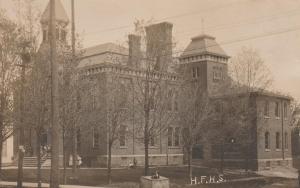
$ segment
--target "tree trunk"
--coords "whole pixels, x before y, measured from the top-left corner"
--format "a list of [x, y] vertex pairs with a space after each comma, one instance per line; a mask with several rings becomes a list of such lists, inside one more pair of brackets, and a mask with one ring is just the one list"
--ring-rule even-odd
[[42, 174], [41, 169], [41, 135], [40, 131], [37, 131], [37, 149], [36, 147], [37, 151], [37, 184], [38, 188], [41, 188], [42, 186], [42, 182], [41, 178], [42, 176], [41, 172]]
[[77, 137], [76, 133], [77, 133], [75, 124], [73, 128], [72, 126], [72, 147], [73, 145], [72, 150], [72, 169], [73, 177], [76, 178], [77, 178], [77, 160], [78, 162], [77, 155], [77, 140], [76, 135]]
[[62, 143], [63, 141], [62, 146], [63, 144], [63, 184], [66, 184], [66, 158], [65, 143], [65, 131], [63, 127]]
[[150, 104], [146, 105], [145, 114], [145, 121], [144, 138], [144, 142], [145, 158], [145, 164], [144, 175], [147, 176], [148, 176], [149, 172], [149, 122], [150, 112], [149, 105]]
[[149, 123], [149, 112], [148, 112], [144, 115], [146, 115], [145, 127], [144, 134], [144, 144], [145, 160], [145, 164], [144, 175], [147, 176], [148, 176], [149, 172], [149, 152], [148, 154], [149, 150], [149, 135], [148, 131]]
[[192, 164], [191, 166], [192, 160], [192, 147], [189, 147], [188, 150], [188, 165], [189, 177], [192, 178], [192, 172], [193, 174], [192, 169]]
[[112, 183], [111, 172], [111, 155], [112, 151], [111, 153], [112, 148], [112, 144], [110, 143], [109, 142], [108, 155], [108, 165], [107, 178], [108, 184], [111, 184]]
[[220, 172], [223, 173], [224, 163], [224, 145], [222, 142], [221, 146], [220, 151], [221, 149], [221, 157], [220, 168]]
[[[3, 142], [1, 137], [0, 140], [0, 181], [2, 178], [2, 160], [3, 146]], [[0, 134], [2, 135], [1, 132]]]
[[249, 168], [249, 157], [248, 153], [249, 155], [248, 148], [249, 148], [248, 145], [245, 147], [245, 153], [244, 151], [245, 155], [245, 172], [248, 172]]
[[300, 188], [300, 169], [298, 169], [298, 187]]
[[1, 121], [0, 134], [0, 181], [2, 178], [2, 160], [3, 146], [3, 124]]

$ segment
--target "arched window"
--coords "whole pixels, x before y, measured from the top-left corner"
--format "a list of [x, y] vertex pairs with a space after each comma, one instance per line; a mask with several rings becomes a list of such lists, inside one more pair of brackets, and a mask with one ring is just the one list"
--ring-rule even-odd
[[81, 131], [79, 127], [77, 130], [77, 135], [76, 133], [77, 139], [77, 146], [78, 150], [80, 150], [81, 144]]
[[276, 132], [276, 149], [280, 149], [280, 133], [278, 132]]
[[288, 149], [288, 134], [289, 133], [285, 132], [285, 138], [284, 136], [285, 142], [284, 141], [285, 146], [285, 149]]
[[265, 149], [270, 149], [270, 134], [267, 130], [267, 132], [265, 132]]
[[170, 127], [168, 129], [168, 146], [173, 146], [173, 129], [174, 128]]
[[179, 146], [180, 142], [180, 128], [178, 127], [175, 128], [174, 139], [174, 144], [175, 146]]
[[119, 135], [119, 139], [120, 147], [125, 147], [126, 145], [126, 131], [127, 127], [125, 126], [121, 126], [120, 129]]
[[93, 148], [99, 148], [99, 133], [97, 128], [94, 128], [93, 131]]

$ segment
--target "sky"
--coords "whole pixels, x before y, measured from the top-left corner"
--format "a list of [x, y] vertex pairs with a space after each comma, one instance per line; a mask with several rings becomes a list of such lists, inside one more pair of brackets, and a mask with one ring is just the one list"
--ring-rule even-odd
[[[107, 42], [125, 43], [127, 39], [127, 35], [133, 31], [134, 21], [142, 19], [146, 20], [153, 19], [155, 22], [166, 21], [173, 23], [173, 35], [177, 43], [177, 49], [183, 50], [190, 41], [191, 38], [204, 32], [215, 37], [217, 41], [229, 56], [234, 56], [240, 51], [242, 47], [248, 47], [257, 49], [271, 71], [274, 79], [274, 89], [284, 93], [290, 95], [300, 101], [300, 0], [180, 0], [75, 0], [76, 22], [76, 26], [77, 32], [81, 34], [84, 47], [87, 47]], [[16, 12], [15, 0], [0, 0], [0, 7], [5, 8], [8, 12], [12, 14]], [[38, 8], [42, 13], [49, 0], [35, 0]], [[69, 16], [71, 11], [71, 0], [61, 0]]]

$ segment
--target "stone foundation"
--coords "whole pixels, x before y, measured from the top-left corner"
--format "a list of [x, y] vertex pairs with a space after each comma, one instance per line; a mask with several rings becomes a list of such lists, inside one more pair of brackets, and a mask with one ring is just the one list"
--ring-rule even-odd
[[[249, 160], [247, 165], [249, 170], [267, 170], [276, 167], [280, 166], [285, 167], [292, 167], [293, 163], [292, 159], [284, 159], [286, 160], [280, 159], [254, 159], [250, 160]], [[246, 165], [246, 164], [245, 160], [241, 159], [225, 159], [223, 165], [223, 167], [228, 168], [232, 168], [245, 169]], [[196, 165], [209, 167], [214, 168], [219, 168], [221, 164], [221, 160], [217, 159], [212, 159], [214, 160], [193, 160], [193, 164]]]
[[293, 165], [293, 163], [292, 159], [268, 159], [270, 160], [266, 159], [259, 159], [258, 162], [258, 170], [266, 170], [276, 167], [281, 167], [279, 166], [286, 167], [292, 167]]
[[[151, 166], [172, 165], [182, 165], [183, 163], [183, 154], [169, 154], [168, 157], [166, 155], [158, 154], [153, 154], [149, 155], [149, 165]], [[112, 167], [129, 167], [131, 163], [132, 165], [135, 158], [136, 161], [138, 166], [144, 166], [144, 162], [145, 158], [144, 155], [112, 155]], [[108, 155], [103, 155], [105, 156], [99, 156], [95, 159], [97, 160], [92, 161], [92, 166], [95, 167], [106, 167], [108, 159]]]

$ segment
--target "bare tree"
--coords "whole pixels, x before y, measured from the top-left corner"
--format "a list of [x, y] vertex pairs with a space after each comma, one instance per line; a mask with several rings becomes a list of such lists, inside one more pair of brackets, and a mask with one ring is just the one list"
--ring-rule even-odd
[[208, 94], [199, 81], [200, 80], [191, 79], [189, 75], [190, 71], [189, 67], [182, 64], [180, 69], [181, 79], [179, 89], [179, 121], [182, 126], [182, 139], [183, 143], [184, 151], [187, 155], [189, 177], [192, 177], [192, 155], [194, 146], [200, 142], [205, 140], [207, 135], [210, 130], [207, 126], [209, 118], [212, 115], [211, 104]]
[[124, 122], [128, 121], [129, 105], [129, 87], [128, 87], [130, 83], [121, 77], [113, 74], [108, 82], [107, 99], [107, 110], [106, 114], [107, 122], [107, 126], [106, 128], [108, 132], [108, 171], [107, 173], [108, 183], [111, 184], [111, 162], [112, 148], [116, 140], [119, 140], [121, 145], [125, 142], [126, 136], [127, 128], [124, 124]]
[[243, 155], [245, 158], [245, 170], [247, 171], [249, 167], [249, 156], [251, 153], [251, 145], [254, 141], [253, 129], [254, 123], [252, 122], [256, 119], [255, 109], [252, 102], [252, 98], [253, 92], [263, 92], [270, 88], [272, 84], [272, 77], [269, 70], [257, 51], [251, 48], [242, 48], [235, 58], [234, 56], [229, 67], [229, 75], [231, 78], [218, 92], [223, 94], [215, 97], [216, 109], [218, 112], [215, 119], [216, 125], [220, 132], [211, 132], [217, 134], [217, 136], [213, 134], [219, 146], [221, 161], [220, 168], [223, 172], [224, 154], [224, 147], [231, 148], [235, 145], [236, 138], [239, 138], [239, 142]]
[[81, 44], [79, 39], [75, 45], [77, 53], [73, 55], [71, 47], [65, 42], [67, 41], [62, 41], [59, 45], [60, 50], [59, 57], [61, 65], [60, 70], [59, 90], [60, 100], [60, 123], [62, 131], [63, 147], [63, 168], [64, 166], [63, 177], [65, 183], [66, 181], [66, 166], [68, 159], [69, 154], [73, 155], [72, 156], [73, 170], [73, 176], [76, 177], [76, 168], [78, 164], [77, 153], [77, 142], [76, 137], [77, 131], [77, 127], [80, 122], [82, 118], [81, 110], [79, 107], [79, 98], [81, 90], [83, 87], [79, 85], [78, 80], [78, 74], [77, 67], [79, 62], [82, 55]]
[[32, 68], [28, 77], [28, 83], [27, 83], [25, 100], [26, 110], [26, 124], [35, 131], [36, 135], [36, 144], [37, 166], [37, 177], [38, 187], [41, 187], [41, 163], [42, 157], [47, 157], [47, 151], [41, 148], [42, 142], [42, 137], [45, 132], [49, 126], [50, 110], [49, 112], [50, 106], [50, 97], [49, 95], [51, 87], [50, 86], [50, 74], [48, 70], [47, 64], [42, 64], [44, 57], [48, 56], [45, 54], [40, 54], [32, 64], [31, 63]]
[[[135, 22], [136, 29], [136, 33], [140, 35], [142, 39], [142, 44], [146, 45], [141, 49], [146, 49], [146, 53], [140, 57], [140, 62], [139, 67], [142, 71], [142, 75], [136, 77], [133, 85], [133, 89], [136, 100], [135, 108], [136, 118], [142, 124], [139, 128], [135, 129], [135, 133], [137, 140], [143, 141], [145, 156], [145, 175], [149, 175], [149, 144], [153, 145], [155, 138], [162, 134], [165, 134], [168, 126], [175, 121], [175, 114], [173, 111], [172, 104], [176, 86], [175, 81], [178, 78], [168, 71], [170, 64], [172, 64], [172, 58], [171, 54], [173, 46], [172, 39], [162, 42], [161, 38], [161, 34], [167, 34], [169, 31], [159, 29], [155, 31], [151, 31], [152, 29], [144, 26], [150, 22], [140, 21]], [[169, 23], [161, 23], [165, 25]], [[170, 37], [171, 35], [165, 37]]]
[[13, 133], [13, 127], [16, 128], [18, 127], [16, 122], [13, 122], [14, 112], [13, 108], [18, 106], [14, 106], [13, 101], [13, 94], [14, 90], [12, 89], [16, 86], [19, 73], [16, 65], [20, 63], [20, 54], [21, 50], [19, 41], [21, 37], [20, 33], [16, 24], [6, 17], [4, 13], [0, 11], [0, 64], [1, 62], [0, 69], [0, 129], [0, 174], [1, 176], [2, 153], [2, 149], [3, 144]]
[[232, 59], [229, 68], [229, 72], [230, 76], [235, 84], [239, 89], [243, 89], [246, 91], [253, 91], [270, 89], [271, 88], [273, 79], [270, 71], [266, 65], [264, 61], [260, 56], [257, 50], [256, 50], [252, 48], [243, 47], [239, 53], [234, 57]]
[[[34, 0], [26, 0], [17, 2], [16, 2], [18, 9], [18, 26], [21, 32], [24, 39], [28, 44], [28, 54], [30, 57], [29, 61], [27, 65], [23, 64], [24, 77], [25, 83], [23, 83], [25, 88], [24, 101], [24, 109], [26, 109], [24, 115], [24, 125], [23, 130], [29, 133], [29, 137], [24, 141], [25, 149], [26, 153], [31, 155], [33, 154], [32, 141], [32, 129], [36, 134], [36, 149], [35, 147], [37, 158], [37, 181], [38, 187], [41, 187], [41, 162], [43, 155], [42, 157], [41, 142], [41, 138], [46, 126], [49, 119], [48, 108], [49, 110], [49, 101], [46, 100], [47, 96], [47, 92], [50, 91], [48, 82], [49, 76], [47, 77], [46, 67], [42, 67], [41, 63], [36, 63], [42, 61], [42, 56], [38, 56], [39, 45], [40, 47], [39, 40], [40, 28], [38, 23], [40, 15], [40, 13], [34, 5]], [[47, 56], [45, 53], [43, 55]]]

